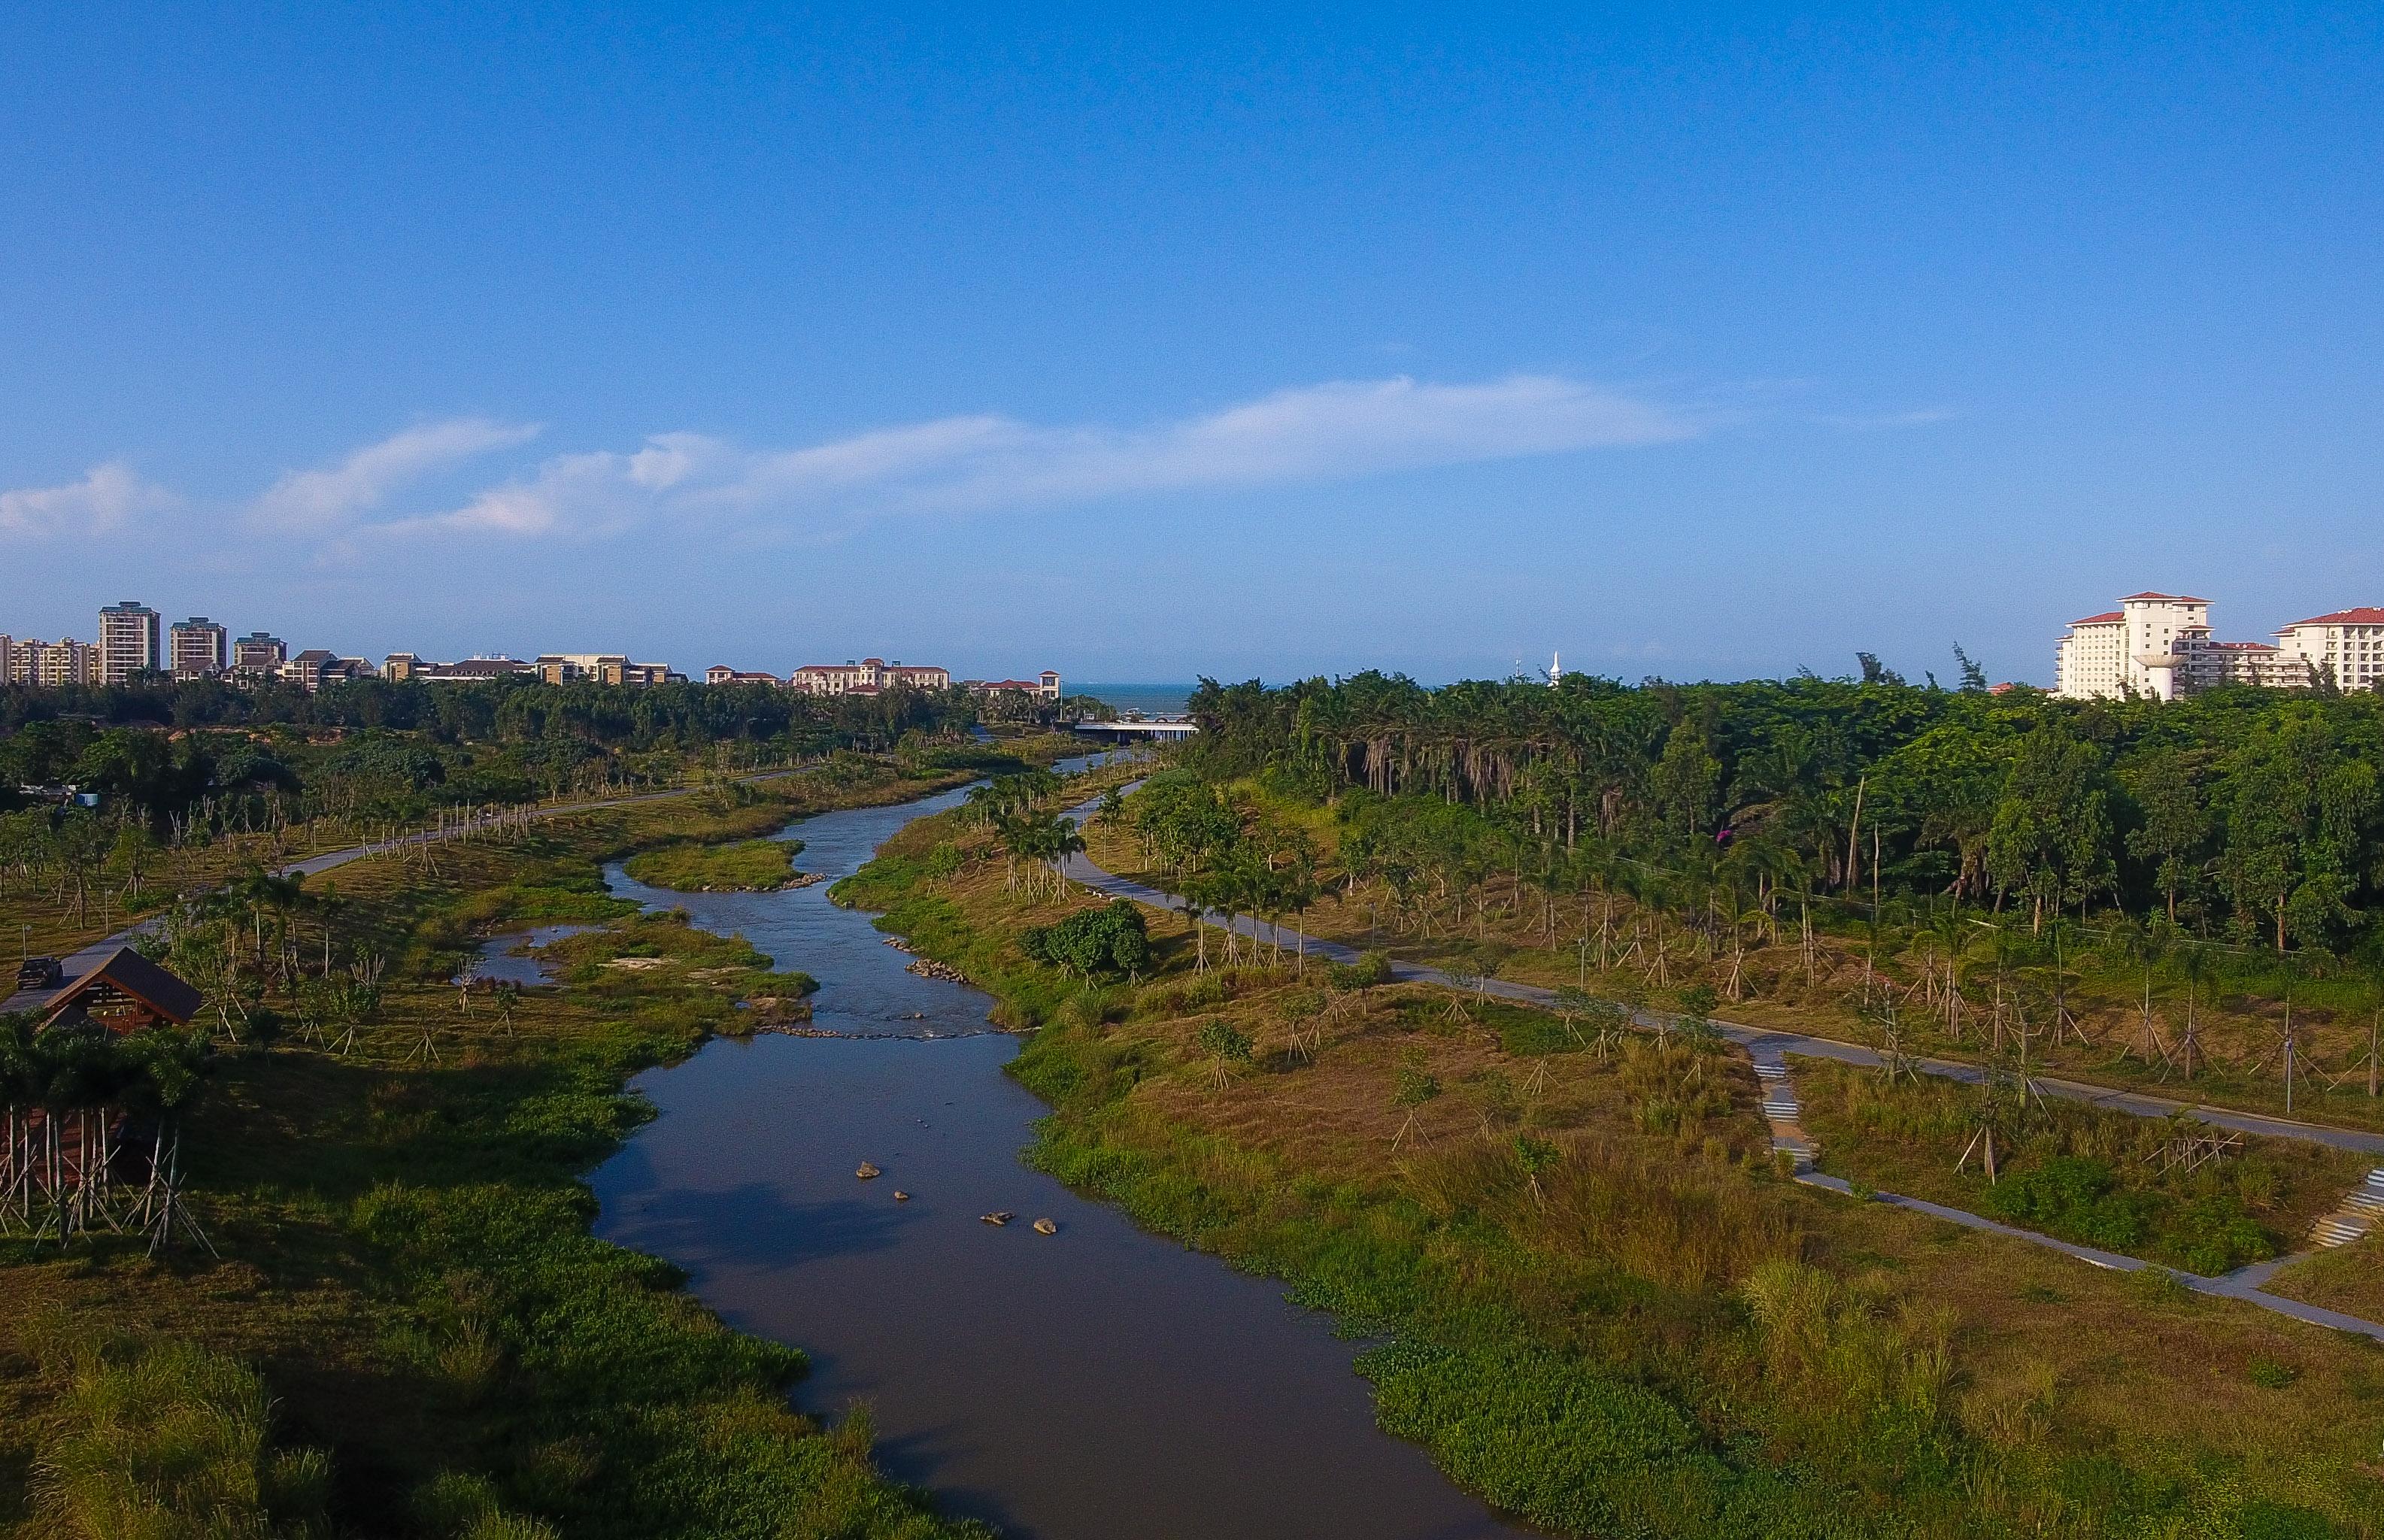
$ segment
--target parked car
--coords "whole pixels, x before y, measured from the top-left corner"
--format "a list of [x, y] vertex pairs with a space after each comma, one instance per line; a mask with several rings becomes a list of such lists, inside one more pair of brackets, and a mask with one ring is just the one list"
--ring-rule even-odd
[[21, 964], [17, 978], [17, 987], [20, 989], [40, 989], [55, 987], [62, 981], [62, 969], [59, 961], [53, 957], [43, 956], [30, 958]]

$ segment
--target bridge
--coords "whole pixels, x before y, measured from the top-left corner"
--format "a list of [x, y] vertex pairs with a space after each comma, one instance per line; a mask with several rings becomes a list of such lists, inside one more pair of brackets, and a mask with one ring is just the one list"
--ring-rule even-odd
[[1073, 731], [1079, 735], [1108, 742], [1146, 741], [1180, 741], [1197, 734], [1198, 730], [1197, 724], [1182, 719], [1155, 719], [1148, 720], [1080, 721], [1073, 725]]

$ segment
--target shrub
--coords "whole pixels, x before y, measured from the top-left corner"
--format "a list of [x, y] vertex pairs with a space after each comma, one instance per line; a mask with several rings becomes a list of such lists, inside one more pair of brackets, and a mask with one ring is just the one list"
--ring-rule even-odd
[[1097, 910], [1082, 911], [1054, 924], [1028, 928], [1020, 936], [1021, 948], [1030, 959], [1086, 978], [1101, 974], [1136, 977], [1149, 967], [1150, 955], [1146, 924], [1138, 906], [1121, 899]]
[[1988, 1190], [1983, 1206], [1992, 1216], [2109, 1250], [2126, 1252], [2144, 1244], [2157, 1201], [2147, 1195], [2118, 1190], [2112, 1168], [2103, 1161], [2064, 1155], [2006, 1176]]

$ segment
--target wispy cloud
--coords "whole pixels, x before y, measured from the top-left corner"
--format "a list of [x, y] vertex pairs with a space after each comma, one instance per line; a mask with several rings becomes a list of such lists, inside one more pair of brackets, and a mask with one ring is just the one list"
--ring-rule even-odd
[[1069, 505], [1116, 498], [1349, 479], [1403, 470], [1677, 441], [1695, 436], [1702, 425], [1665, 407], [1563, 376], [1519, 375], [1475, 384], [1433, 384], [1403, 377], [1296, 387], [1215, 412], [1140, 428], [1038, 427], [997, 415], [959, 416], [883, 429], [793, 450], [752, 450], [689, 432], [654, 436], [637, 451], [562, 454], [444, 513], [391, 521], [387, 529], [603, 536], [656, 518], [707, 518], [832, 536], [878, 517]]
[[391, 495], [426, 478], [490, 453], [524, 444], [540, 431], [537, 426], [502, 423], [476, 416], [424, 424], [354, 451], [335, 466], [285, 473], [251, 508], [252, 521], [266, 528], [293, 532], [332, 532], [343, 528], [380, 508]]
[[92, 467], [81, 480], [55, 487], [0, 491], [0, 533], [30, 536], [112, 529], [139, 515], [177, 506], [180, 500], [168, 490], [143, 479], [120, 461]]

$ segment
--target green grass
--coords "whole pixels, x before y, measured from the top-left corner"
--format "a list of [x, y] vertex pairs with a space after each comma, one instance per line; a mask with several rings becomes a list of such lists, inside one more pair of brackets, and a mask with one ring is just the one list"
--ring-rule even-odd
[[[197, 1208], [226, 1260], [179, 1250], [152, 1262], [133, 1237], [96, 1236], [66, 1254], [0, 1241], [0, 1535], [341, 1533], [529, 1540], [544, 1534], [601, 1537], [838, 1536], [925, 1540], [983, 1536], [875, 1472], [865, 1415], [829, 1429], [792, 1412], [786, 1393], [805, 1368], [801, 1352], [734, 1333], [684, 1293], [674, 1268], [590, 1236], [594, 1203], [579, 1177], [651, 1113], [626, 1081], [737, 1026], [749, 994], [799, 995], [811, 986], [736, 939], [693, 930], [680, 914], [629, 917], [566, 945], [564, 987], [524, 992], [507, 1026], [485, 999], [466, 1016], [442, 971], [475, 933], [543, 917], [618, 915], [597, 877], [602, 862], [671, 838], [751, 835], [832, 804], [893, 801], [943, 786], [853, 770], [833, 787], [801, 779], [738, 805], [650, 804], [540, 827], [524, 841], [441, 851], [437, 867], [377, 860], [342, 870], [341, 925], [393, 958], [385, 1008], [350, 1057], [290, 1044], [226, 1056], [186, 1137]], [[36, 1472], [74, 1468], [85, 1505], [127, 1500], [104, 1473], [147, 1472], [163, 1461], [208, 1489], [257, 1495], [214, 1529], [177, 1529], [117, 1519], [68, 1527], [37, 1510]], [[93, 1370], [59, 1351], [66, 1338], [142, 1346]], [[427, 1028], [440, 1060], [406, 1062]], [[606, 969], [618, 957], [659, 958], [657, 969]]]
[[797, 875], [793, 860], [801, 848], [801, 841], [754, 839], [725, 844], [677, 843], [633, 856], [624, 864], [628, 876], [649, 886], [687, 892], [736, 891], [771, 891], [784, 887]]
[[[2370, 1465], [2384, 1433], [2384, 1363], [2371, 1347], [1892, 1210], [1827, 1198], [1771, 1175], [1744, 1061], [1642, 1040], [1586, 1045], [1548, 1015], [1408, 987], [1335, 990], [1325, 971], [1188, 970], [1193, 950], [1179, 928], [1154, 924], [1157, 977], [1142, 988], [1080, 989], [1023, 956], [1014, 937], [1052, 911], [1016, 900], [952, 821], [914, 824], [840, 890], [927, 954], [962, 964], [1020, 1025], [1040, 1025], [1010, 1071], [1052, 1107], [1025, 1159], [1156, 1231], [1287, 1284], [1293, 1298], [1382, 1341], [1361, 1359], [1384, 1428], [1423, 1446], [1454, 1481], [1554, 1534], [1591, 1536], [2364, 1535], [2384, 1534], [2384, 1484]], [[2291, 1170], [2236, 1191], [2271, 1204], [2305, 1202], [2333, 1174]], [[1202, 1030], [1223, 1020], [1256, 1044], [1252, 1062], [1220, 1077]], [[1401, 1095], [1428, 1077], [1441, 1095]]]

